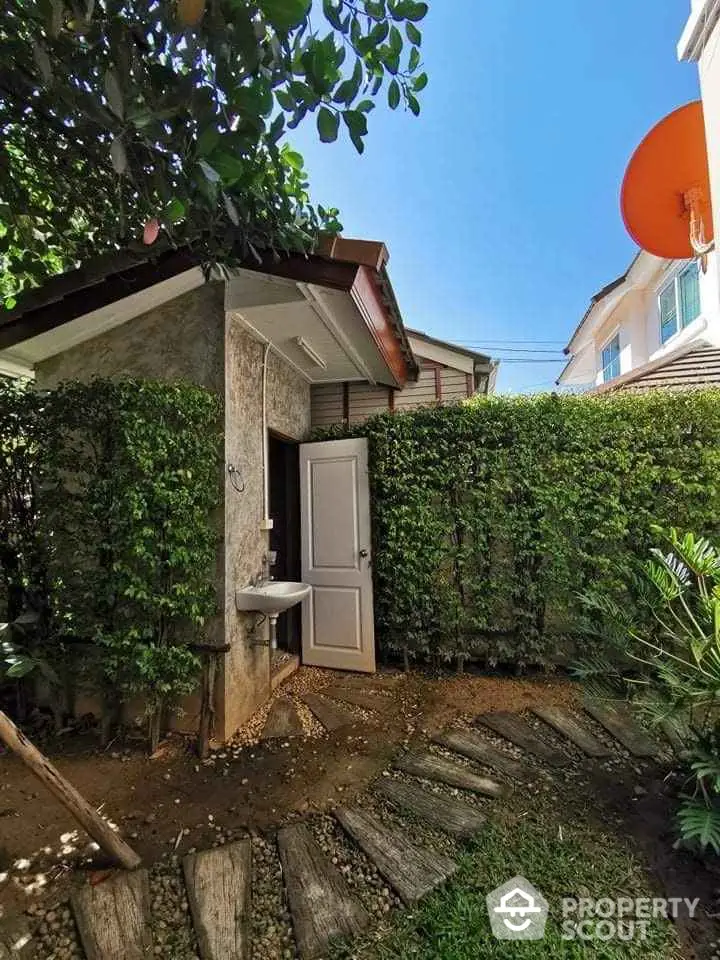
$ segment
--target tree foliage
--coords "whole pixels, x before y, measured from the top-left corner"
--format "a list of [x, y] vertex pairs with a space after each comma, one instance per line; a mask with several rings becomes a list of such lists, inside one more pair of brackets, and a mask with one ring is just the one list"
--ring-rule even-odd
[[428, 4], [408, 0], [285, 0], [9, 0], [0, 16], [0, 175], [3, 179], [0, 200], [0, 291], [12, 306], [14, 292], [103, 249], [155, 243], [190, 243], [210, 262], [232, 262], [264, 249], [295, 250], [311, 247], [319, 229], [338, 230], [337, 210], [312, 206], [302, 157], [283, 140], [283, 135], [313, 114], [321, 141], [331, 142], [344, 130], [362, 153], [371, 110], [382, 91], [392, 109], [403, 103], [414, 115], [420, 111], [418, 95], [428, 81], [421, 64], [421, 23]]
[[[586, 657], [596, 648], [586, 629], [579, 595], [593, 583], [616, 597], [624, 595], [616, 563], [643, 560], [654, 543], [656, 523], [720, 535], [720, 400], [716, 390], [689, 394], [615, 395], [607, 398], [542, 396], [529, 398], [479, 398], [464, 405], [382, 415], [363, 424], [331, 431], [330, 435], [350, 434], [369, 438], [376, 628], [381, 647], [419, 657], [478, 657], [492, 664], [549, 664], [570, 656], [577, 641]], [[605, 639], [597, 638], [597, 650], [606, 651]]]

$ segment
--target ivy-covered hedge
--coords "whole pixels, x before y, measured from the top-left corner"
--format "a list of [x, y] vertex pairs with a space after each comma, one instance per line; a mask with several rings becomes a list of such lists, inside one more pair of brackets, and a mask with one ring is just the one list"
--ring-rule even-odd
[[373, 521], [376, 628], [381, 648], [417, 655], [476, 656], [491, 663], [542, 664], [561, 660], [570, 640], [578, 638], [580, 610], [577, 595], [591, 583], [612, 587], [618, 563], [646, 557], [653, 540], [652, 525], [674, 526], [717, 537], [720, 533], [720, 390], [678, 394], [619, 394], [607, 397], [543, 396], [514, 398], [478, 398], [463, 405], [378, 416], [361, 425], [322, 432], [324, 436], [367, 436], [369, 443]]
[[[97, 379], [87, 384], [71, 382], [43, 394], [6, 383], [0, 384], [0, 443], [3, 479], [8, 484], [0, 495], [0, 518], [10, 546], [2, 557], [8, 620], [14, 621], [12, 667], [15, 677], [38, 667], [54, 682], [56, 700], [68, 708], [79, 679], [90, 684], [103, 696], [106, 727], [119, 716], [120, 702], [139, 694], [147, 703], [151, 745], [157, 743], [163, 710], [197, 684], [200, 662], [193, 648], [216, 609], [214, 576], [219, 527], [214, 512], [221, 500], [221, 442], [220, 399], [192, 384], [127, 379], [116, 381]], [[19, 491], [11, 500], [6, 492]]]

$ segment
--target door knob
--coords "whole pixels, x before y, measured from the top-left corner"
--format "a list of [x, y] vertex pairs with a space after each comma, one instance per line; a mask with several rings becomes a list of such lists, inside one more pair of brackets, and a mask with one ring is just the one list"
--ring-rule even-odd
[[362, 558], [366, 558], [368, 555], [368, 550], [362, 548], [359, 552], [359, 556]]

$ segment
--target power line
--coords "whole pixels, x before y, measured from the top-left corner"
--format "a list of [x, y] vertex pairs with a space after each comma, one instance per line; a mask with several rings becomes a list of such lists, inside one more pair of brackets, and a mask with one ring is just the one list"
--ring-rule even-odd
[[505, 363], [526, 363], [543, 364], [541, 363], [550, 364], [559, 364], [563, 363], [565, 358], [543, 359], [511, 357], [496, 357], [492, 359], [501, 361]]
[[[562, 354], [562, 350], [558, 349], [546, 349], [524, 348], [503, 347], [498, 348], [510, 353], [531, 353], [554, 354]], [[487, 343], [486, 346], [490, 346]]]
[[546, 344], [551, 343], [560, 343], [564, 345], [559, 349], [564, 349], [565, 340], [534, 340], [530, 338], [526, 340], [503, 340], [497, 337], [488, 337], [484, 340], [454, 340], [453, 343], [542, 343]]

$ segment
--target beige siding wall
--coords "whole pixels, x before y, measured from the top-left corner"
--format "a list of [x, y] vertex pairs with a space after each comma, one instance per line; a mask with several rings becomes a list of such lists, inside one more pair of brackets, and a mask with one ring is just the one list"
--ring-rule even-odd
[[[374, 386], [366, 382], [358, 383], [347, 383], [349, 420], [350, 424], [362, 422], [373, 414], [385, 412], [391, 409], [390, 392], [387, 387]], [[341, 423], [343, 419], [343, 394], [345, 384], [336, 383], [323, 385], [316, 385], [311, 388], [312, 428], [322, 428]], [[404, 389], [394, 391], [394, 410], [409, 410], [438, 403], [436, 385], [435, 367], [426, 366], [421, 368], [418, 381], [407, 385]], [[467, 373], [449, 367], [440, 367], [441, 404], [456, 403], [468, 397]]]
[[442, 403], [448, 403], [457, 402], [467, 398], [468, 394], [468, 389], [467, 374], [461, 371], [456, 371], [449, 368], [444, 368], [441, 372]]
[[349, 418], [351, 423], [362, 422], [374, 414], [385, 412], [389, 409], [390, 399], [390, 392], [388, 387], [374, 386], [368, 383], [349, 383]]
[[320, 428], [327, 427], [343, 422], [343, 395], [344, 387], [342, 383], [332, 383], [330, 384], [314, 385], [311, 389], [311, 411], [313, 428]]
[[[218, 542], [217, 581], [219, 614], [208, 628], [210, 642], [232, 644], [217, 681], [215, 737], [227, 740], [270, 694], [269, 647], [251, 644], [249, 637], [253, 617], [235, 611], [235, 586], [243, 586], [261, 569], [262, 557], [268, 547], [268, 533], [260, 529], [263, 513], [262, 345], [251, 339], [233, 318], [225, 319], [222, 284], [204, 286], [85, 343], [41, 363], [35, 371], [39, 387], [51, 387], [65, 379], [123, 375], [189, 380], [216, 392], [225, 401], [225, 460], [238, 468], [246, 487], [242, 495], [236, 492], [225, 475], [224, 503], [217, 518]], [[267, 427], [292, 439], [306, 440], [310, 429], [310, 385], [271, 352], [268, 358], [267, 397]], [[198, 701], [193, 696], [183, 703], [182, 728], [197, 729]], [[267, 626], [259, 635], [267, 641]]]

